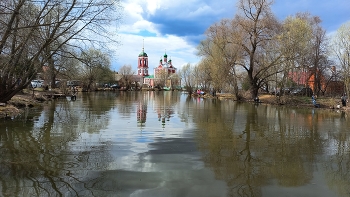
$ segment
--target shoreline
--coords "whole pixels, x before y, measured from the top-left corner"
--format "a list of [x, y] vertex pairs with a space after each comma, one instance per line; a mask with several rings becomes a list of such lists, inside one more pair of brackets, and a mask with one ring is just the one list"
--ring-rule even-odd
[[[350, 111], [350, 109], [349, 105], [345, 106], [346, 107], [341, 106], [340, 108], [337, 108], [337, 104], [341, 105], [340, 96], [339, 98], [329, 97], [322, 97], [322, 96], [316, 99], [316, 102], [318, 106], [319, 107], [315, 107], [312, 103], [312, 99], [308, 97], [294, 96], [281, 96], [279, 101], [275, 95], [267, 94], [261, 94], [259, 97], [259, 102], [256, 104], [265, 104], [279, 106], [285, 106], [299, 108], [303, 107], [304, 108], [312, 108], [330, 110], [335, 110]], [[256, 103], [254, 100], [245, 98], [240, 100], [237, 100], [235, 96], [231, 94], [222, 93], [218, 93], [216, 96], [208, 95], [199, 95], [195, 94], [192, 96], [196, 97], [205, 98], [222, 99], [221, 100], [227, 99], [231, 99], [237, 101], [243, 102]]]
[[12, 99], [5, 104], [0, 105], [0, 119], [11, 119], [15, 118], [23, 113], [25, 108], [39, 107], [42, 106], [44, 101], [50, 100], [44, 97], [43, 97], [41, 92], [37, 92], [33, 95], [32, 93], [19, 93], [15, 95]]
[[[337, 108], [336, 107], [340, 102], [340, 97], [339, 99], [328, 97], [322, 97], [317, 99], [317, 104], [319, 104], [319, 107], [315, 107], [311, 102], [311, 98], [305, 97], [295, 97], [281, 96], [279, 102], [274, 95], [265, 94], [259, 96], [260, 102], [258, 103], [262, 104], [275, 105], [280, 105], [299, 108], [302, 107], [335, 110], [350, 111], [350, 107], [349, 106]], [[43, 95], [51, 91], [36, 91], [34, 94], [29, 92], [25, 93], [20, 93], [16, 95], [6, 104], [0, 104], [0, 119], [11, 119], [15, 118], [23, 113], [25, 108], [39, 107], [46, 104], [43, 102], [51, 100], [51, 98], [47, 98]], [[219, 93], [215, 96], [207, 95], [191, 95], [194, 97], [198, 97], [206, 99], [218, 99], [223, 100], [228, 99], [238, 101], [233, 94], [227, 94]], [[247, 102], [254, 103], [253, 100], [246, 99], [242, 99], [241, 102]]]

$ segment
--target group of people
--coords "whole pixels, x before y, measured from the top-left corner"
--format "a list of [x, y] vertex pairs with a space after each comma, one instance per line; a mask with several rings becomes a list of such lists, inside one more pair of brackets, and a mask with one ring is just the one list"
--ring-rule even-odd
[[[342, 95], [341, 98], [341, 104], [340, 106], [340, 102], [337, 106], [338, 110], [341, 106], [342, 105], [342, 107], [346, 107], [347, 102], [348, 102], [347, 98], [346, 93]], [[316, 99], [317, 97], [316, 95], [312, 95], [312, 102], [315, 107], [319, 107], [320, 105], [316, 103]]]

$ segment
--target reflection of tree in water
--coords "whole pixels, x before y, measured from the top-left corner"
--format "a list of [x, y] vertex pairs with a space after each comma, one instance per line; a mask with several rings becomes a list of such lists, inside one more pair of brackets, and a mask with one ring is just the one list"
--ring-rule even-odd
[[350, 186], [349, 188], [350, 182], [350, 138], [349, 127], [342, 129], [343, 132], [337, 132], [329, 133], [329, 138], [332, 139], [331, 141], [330, 147], [332, 147], [331, 155], [329, 157], [328, 161], [325, 165], [327, 182], [333, 190], [337, 191], [338, 194], [343, 197], [348, 197], [350, 194]]
[[267, 106], [259, 106], [258, 109], [253, 105], [239, 105], [233, 102], [219, 102], [203, 101], [201, 105], [206, 105], [211, 106], [204, 109], [213, 109], [204, 113], [202, 107], [191, 107], [193, 120], [197, 124], [201, 131], [197, 133], [200, 148], [204, 153], [204, 162], [214, 170], [216, 177], [226, 181], [230, 189], [230, 196], [262, 196], [261, 187], [268, 184], [273, 180], [277, 180], [278, 184], [285, 187], [300, 186], [306, 184], [311, 180], [316, 154], [322, 151], [322, 141], [317, 131], [298, 127], [295, 120], [289, 117], [290, 111], [272, 109]]
[[123, 92], [125, 91], [119, 91], [121, 92], [117, 92], [116, 99], [115, 97], [116, 106], [118, 110], [118, 113], [120, 113], [122, 118], [125, 117], [134, 117], [136, 109], [131, 108], [130, 106], [134, 106], [131, 104], [134, 103], [138, 102], [141, 98], [141, 94], [137, 94], [139, 93], [134, 91], [129, 91]]
[[[85, 110], [79, 106], [71, 107], [69, 102], [59, 102], [59, 104], [52, 103], [45, 107], [43, 114], [35, 121], [35, 125], [32, 121], [17, 122], [13, 125], [0, 128], [0, 150], [1, 154], [0, 163], [0, 188], [1, 196], [100, 196], [92, 190], [95, 180], [95, 176], [91, 172], [106, 169], [111, 161], [111, 156], [108, 151], [109, 147], [108, 142], [102, 142], [94, 143], [78, 140], [82, 131], [97, 132], [106, 125], [104, 114], [102, 108], [90, 110]], [[75, 101], [73, 105], [79, 105], [79, 101]], [[79, 119], [83, 117], [86, 118], [84, 122]], [[84, 129], [89, 127], [89, 131]]]

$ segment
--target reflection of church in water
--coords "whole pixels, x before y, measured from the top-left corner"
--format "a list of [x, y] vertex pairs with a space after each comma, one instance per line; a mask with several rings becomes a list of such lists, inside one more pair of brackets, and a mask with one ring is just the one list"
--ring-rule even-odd
[[145, 126], [147, 118], [148, 104], [151, 99], [154, 102], [152, 108], [153, 106], [153, 111], [157, 113], [158, 122], [159, 121], [164, 128], [166, 121], [170, 121], [170, 119], [174, 113], [173, 105], [177, 102], [177, 97], [172, 96], [172, 92], [164, 92], [146, 91], [148, 92], [144, 92], [138, 102], [137, 107], [137, 122], [139, 127], [141, 127]]
[[137, 108], [137, 121], [140, 127], [141, 126], [146, 122], [147, 108], [147, 104], [145, 104], [145, 101], [144, 103], [142, 98], [138, 103]]

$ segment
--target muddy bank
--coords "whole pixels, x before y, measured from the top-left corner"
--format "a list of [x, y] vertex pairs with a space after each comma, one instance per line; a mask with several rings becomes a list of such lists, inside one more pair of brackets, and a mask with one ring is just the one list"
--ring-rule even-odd
[[21, 93], [16, 95], [13, 98], [5, 104], [1, 102], [0, 109], [0, 119], [14, 118], [23, 113], [25, 108], [38, 107], [43, 105], [43, 102], [49, 100], [43, 96], [42, 93], [35, 93], [34, 95], [30, 93]]

